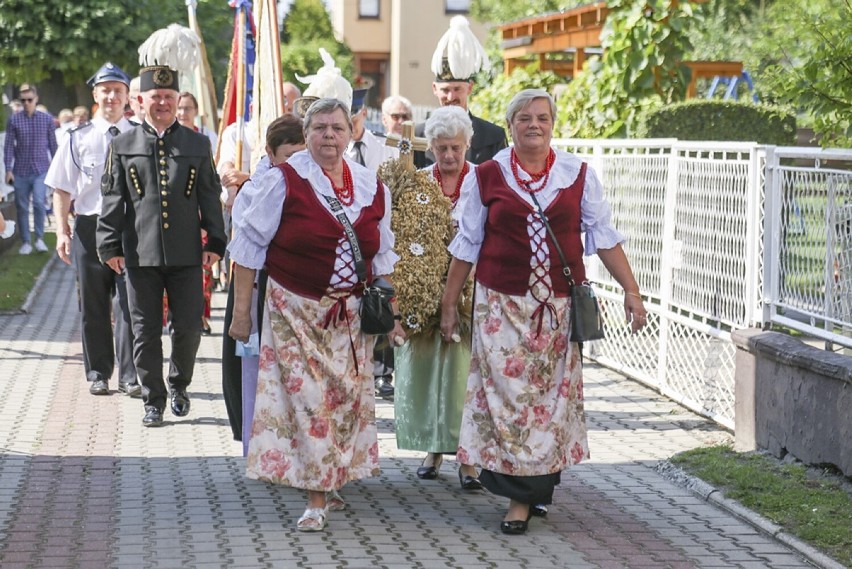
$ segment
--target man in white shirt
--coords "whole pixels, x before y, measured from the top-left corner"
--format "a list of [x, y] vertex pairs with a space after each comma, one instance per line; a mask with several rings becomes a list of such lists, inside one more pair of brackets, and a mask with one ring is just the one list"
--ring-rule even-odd
[[387, 160], [395, 157], [393, 149], [385, 145], [385, 139], [374, 134], [365, 128], [366, 114], [365, 98], [367, 93], [367, 89], [354, 89], [351, 116], [353, 125], [352, 138], [344, 154], [348, 158], [363, 165], [372, 170], [377, 172], [380, 165]]
[[[134, 127], [124, 116], [130, 78], [119, 68], [108, 61], [89, 81], [97, 108], [91, 121], [79, 127], [69, 130], [52, 161], [44, 183], [54, 189], [53, 202], [58, 224], [56, 252], [63, 261], [76, 267], [82, 316], [82, 337], [84, 368], [93, 395], [106, 395], [110, 393], [108, 384], [117, 360], [118, 364], [118, 390], [133, 397], [142, 397], [133, 358], [133, 340], [124, 274], [119, 275], [99, 261], [96, 246], [96, 229], [102, 203], [100, 186], [109, 144], [113, 137]], [[76, 214], [73, 237], [69, 217], [72, 199]], [[114, 331], [111, 322], [115, 319]]]

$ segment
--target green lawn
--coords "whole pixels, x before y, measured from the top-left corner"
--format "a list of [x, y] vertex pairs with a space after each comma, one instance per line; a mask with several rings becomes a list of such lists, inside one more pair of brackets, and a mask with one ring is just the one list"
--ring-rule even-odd
[[841, 483], [843, 477], [798, 464], [786, 464], [762, 454], [734, 452], [728, 445], [690, 450], [676, 455], [671, 462], [693, 476], [701, 479], [722, 491], [726, 497], [735, 500], [780, 526], [788, 533], [811, 545], [846, 566], [852, 566], [852, 484], [846, 478], [846, 484]]
[[17, 244], [5, 252], [0, 257], [0, 311], [16, 311], [21, 308], [42, 269], [49, 259], [56, 254], [55, 252], [56, 234], [49, 232], [45, 232], [44, 240], [48, 248], [48, 252], [40, 253], [35, 251], [29, 255], [24, 256], [18, 254], [19, 245]]

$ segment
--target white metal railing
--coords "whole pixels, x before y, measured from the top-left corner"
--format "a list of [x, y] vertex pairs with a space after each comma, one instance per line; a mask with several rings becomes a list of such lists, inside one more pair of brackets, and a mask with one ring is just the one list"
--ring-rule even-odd
[[[852, 172], [825, 168], [825, 160], [852, 160], [852, 152], [792, 149], [744, 143], [681, 142], [674, 140], [560, 140], [553, 145], [574, 152], [592, 165], [604, 184], [617, 227], [630, 238], [624, 246], [649, 308], [649, 325], [639, 335], [631, 336], [624, 322], [621, 289], [594, 256], [587, 261], [590, 278], [598, 283], [609, 330], [607, 339], [587, 347], [590, 357], [653, 386], [666, 395], [730, 428], [734, 422], [734, 347], [729, 338], [732, 330], [776, 323], [837, 344], [850, 345], [852, 314]], [[804, 208], [807, 264], [799, 262], [800, 246], [786, 238], [796, 234], [795, 207]], [[811, 158], [810, 165], [786, 165], [790, 158]]]

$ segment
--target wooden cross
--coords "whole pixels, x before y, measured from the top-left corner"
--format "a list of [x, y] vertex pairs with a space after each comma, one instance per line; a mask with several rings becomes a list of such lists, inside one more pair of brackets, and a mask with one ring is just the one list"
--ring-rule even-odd
[[413, 159], [413, 152], [418, 151], [425, 152], [428, 147], [428, 141], [424, 138], [416, 138], [414, 135], [414, 123], [411, 121], [405, 121], [402, 125], [402, 136], [391, 134], [386, 135], [386, 146], [397, 147], [400, 153], [400, 160], [407, 171], [412, 171], [415, 169]]

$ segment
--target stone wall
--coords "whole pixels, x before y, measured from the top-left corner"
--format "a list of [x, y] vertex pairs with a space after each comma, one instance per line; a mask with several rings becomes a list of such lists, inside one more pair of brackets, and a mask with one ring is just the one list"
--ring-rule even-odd
[[735, 379], [735, 430], [737, 451], [764, 449], [780, 459], [788, 453], [807, 464], [832, 464], [848, 476], [852, 476], [852, 358], [813, 347], [785, 334], [751, 329], [732, 332], [732, 339], [737, 347]]

